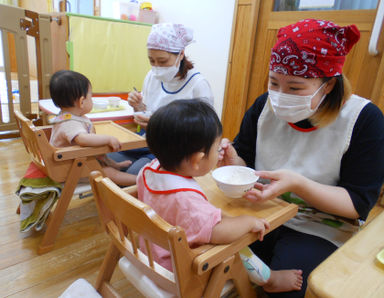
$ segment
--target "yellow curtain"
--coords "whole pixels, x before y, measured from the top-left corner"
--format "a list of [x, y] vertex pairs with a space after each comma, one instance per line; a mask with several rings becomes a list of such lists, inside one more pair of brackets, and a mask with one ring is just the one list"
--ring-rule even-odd
[[70, 68], [83, 74], [89, 78], [92, 84], [94, 92], [119, 92], [130, 91], [134, 87], [141, 89], [146, 73], [151, 69], [147, 56], [146, 41], [150, 31], [151, 26], [144, 24], [133, 23], [117, 20], [69, 14], [69, 43], [67, 46], [70, 56]]

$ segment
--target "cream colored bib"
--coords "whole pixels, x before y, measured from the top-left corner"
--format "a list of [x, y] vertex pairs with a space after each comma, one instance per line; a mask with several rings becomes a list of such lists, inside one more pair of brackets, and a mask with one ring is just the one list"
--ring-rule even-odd
[[[300, 131], [293, 128], [285, 121], [280, 119], [275, 116], [270, 106], [269, 99], [265, 105], [258, 121], [255, 167], [256, 170], [266, 170], [289, 169], [319, 183], [329, 185], [336, 185], [339, 179], [342, 157], [349, 147], [354, 126], [361, 111], [370, 101], [353, 94], [342, 108], [336, 120], [328, 126], [307, 132]], [[336, 217], [318, 211], [306, 206], [305, 208], [300, 208], [297, 216], [285, 224], [290, 228], [327, 239], [339, 246], [349, 238], [357, 228], [344, 222], [339, 223]], [[328, 225], [334, 221], [334, 225]]]

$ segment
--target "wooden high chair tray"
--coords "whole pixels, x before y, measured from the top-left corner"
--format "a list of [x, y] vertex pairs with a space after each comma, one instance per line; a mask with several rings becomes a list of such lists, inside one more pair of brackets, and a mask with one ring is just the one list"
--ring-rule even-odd
[[[98, 134], [103, 134], [110, 135], [115, 137], [121, 142], [122, 146], [120, 151], [123, 151], [133, 149], [142, 148], [147, 146], [145, 138], [117, 124], [112, 121], [99, 121], [93, 123], [97, 135]], [[111, 152], [111, 147], [107, 146], [95, 147], [90, 147], [72, 146], [68, 147], [60, 148], [55, 151], [54, 160], [61, 161], [78, 157], [94, 155], [100, 155], [105, 154]]]
[[202, 177], [197, 178], [198, 183], [203, 189], [209, 201], [215, 206], [222, 209], [223, 213], [230, 216], [248, 215], [267, 219], [271, 225], [270, 231], [279, 226], [289, 219], [296, 215], [298, 209], [297, 205], [289, 203], [277, 198], [261, 203], [256, 204], [248, 201], [243, 198], [229, 198], [224, 195], [217, 186], [210, 173]]
[[122, 144], [122, 150], [133, 149], [132, 144], [136, 142], [139, 147], [134, 147], [137, 148], [142, 147], [146, 147], [146, 143], [145, 138], [117, 124], [112, 121], [99, 121], [93, 123], [96, 131], [96, 134], [100, 134], [109, 135], [116, 137]]
[[[283, 224], [291, 218], [295, 216], [298, 210], [298, 206], [294, 204], [289, 203], [277, 198], [262, 203], [254, 204], [242, 198], [230, 198], [225, 196], [217, 186], [210, 173], [209, 172], [206, 176], [196, 178], [197, 182], [201, 186], [209, 201], [211, 203], [218, 208], [220, 208], [225, 215], [231, 216], [248, 215], [266, 219], [270, 224], [270, 228], [267, 232], [271, 231]], [[213, 256], [219, 252], [227, 254], [235, 253], [244, 247], [256, 241], [257, 239], [257, 235], [253, 233], [249, 233], [244, 235], [230, 245], [215, 245], [214, 247], [210, 244], [202, 246], [196, 249], [203, 251], [209, 250], [213, 257], [207, 259], [212, 266], [218, 265], [218, 261]], [[195, 269], [200, 273], [204, 272], [203, 265], [200, 261], [202, 256], [197, 256], [194, 263]]]

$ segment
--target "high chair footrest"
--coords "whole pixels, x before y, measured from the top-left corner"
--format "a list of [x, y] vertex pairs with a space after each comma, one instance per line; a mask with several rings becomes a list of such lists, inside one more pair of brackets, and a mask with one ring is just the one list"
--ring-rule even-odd
[[75, 298], [79, 297], [96, 298], [102, 298], [102, 296], [95, 290], [91, 284], [81, 277], [80, 279], [78, 279], [69, 286], [59, 297], [60, 298]]

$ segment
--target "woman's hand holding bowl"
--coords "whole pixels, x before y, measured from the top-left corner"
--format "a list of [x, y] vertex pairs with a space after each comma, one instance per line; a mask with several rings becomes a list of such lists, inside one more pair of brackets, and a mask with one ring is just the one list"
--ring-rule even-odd
[[300, 183], [298, 182], [300, 179], [300, 175], [292, 171], [282, 169], [284, 170], [268, 171], [256, 171], [256, 175], [263, 179], [266, 179], [270, 181], [268, 184], [264, 184], [257, 182], [252, 190], [249, 191], [243, 196], [248, 200], [255, 203], [259, 202], [263, 202], [274, 198], [288, 191], [294, 191]]
[[145, 129], [147, 127], [148, 123], [149, 120], [152, 114], [150, 111], [139, 111], [134, 113], [134, 119], [135, 123], [136, 123]]

